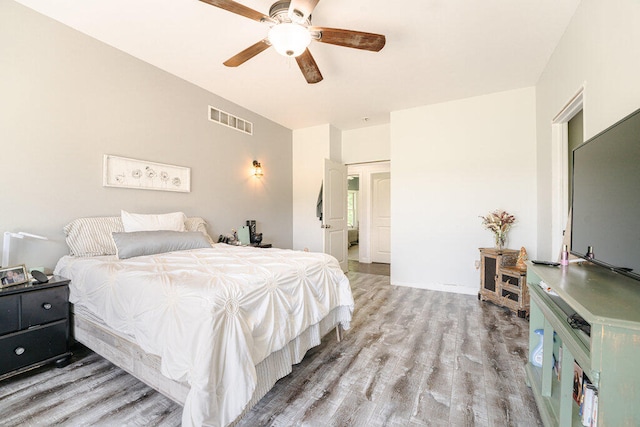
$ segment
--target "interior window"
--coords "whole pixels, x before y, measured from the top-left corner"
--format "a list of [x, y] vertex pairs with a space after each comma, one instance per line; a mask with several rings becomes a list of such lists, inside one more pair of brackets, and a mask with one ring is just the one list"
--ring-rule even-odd
[[358, 191], [349, 190], [348, 192], [347, 216], [347, 226], [351, 228], [355, 228], [357, 224], [357, 199]]

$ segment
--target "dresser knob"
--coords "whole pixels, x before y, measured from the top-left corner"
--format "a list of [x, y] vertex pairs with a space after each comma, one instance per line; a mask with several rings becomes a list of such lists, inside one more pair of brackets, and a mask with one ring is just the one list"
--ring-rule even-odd
[[41, 306], [46, 310], [50, 310], [52, 308], [52, 304], [48, 303], [45, 303]]
[[21, 355], [25, 352], [25, 348], [21, 347], [17, 347], [14, 351], [16, 355], [20, 356]]

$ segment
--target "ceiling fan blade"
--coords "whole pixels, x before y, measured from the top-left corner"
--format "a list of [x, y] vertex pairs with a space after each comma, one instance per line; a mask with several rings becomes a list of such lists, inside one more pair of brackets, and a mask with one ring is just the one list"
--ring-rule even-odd
[[236, 67], [242, 64], [255, 56], [270, 47], [270, 45], [266, 38], [260, 41], [242, 51], [224, 62], [224, 65], [230, 67]]
[[305, 78], [309, 84], [317, 83], [323, 80], [323, 77], [313, 57], [307, 48], [303, 53], [295, 58]]
[[321, 27], [310, 27], [309, 31], [319, 33], [319, 37], [317, 41], [330, 44], [365, 50], [378, 52], [385, 46], [386, 40], [384, 35], [341, 29]]
[[199, 0], [205, 3], [248, 18], [259, 22], [268, 21], [272, 22], [273, 20], [268, 16], [255, 10], [234, 1], [230, 0]]
[[320, 0], [291, 0], [288, 13], [289, 16], [292, 21], [301, 23], [305, 21], [311, 14], [315, 8], [319, 1]]

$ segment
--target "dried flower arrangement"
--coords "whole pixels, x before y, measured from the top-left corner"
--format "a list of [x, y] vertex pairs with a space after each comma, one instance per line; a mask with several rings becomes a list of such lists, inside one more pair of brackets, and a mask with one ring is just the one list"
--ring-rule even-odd
[[485, 216], [481, 216], [483, 226], [494, 233], [495, 243], [496, 248], [501, 249], [503, 248], [506, 240], [506, 236], [512, 225], [516, 220], [515, 216], [503, 210], [496, 210]]

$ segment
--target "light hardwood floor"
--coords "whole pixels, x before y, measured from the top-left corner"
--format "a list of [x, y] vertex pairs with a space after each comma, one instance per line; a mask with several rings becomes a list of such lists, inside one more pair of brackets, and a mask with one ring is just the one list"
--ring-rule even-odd
[[[237, 425], [244, 427], [256, 426], [541, 426], [531, 391], [525, 384], [524, 365], [527, 358], [527, 321], [489, 303], [483, 303], [471, 296], [391, 286], [387, 276], [349, 272], [356, 305], [351, 330], [345, 332], [344, 341], [336, 343], [334, 334], [329, 334], [318, 347], [312, 349], [290, 375], [282, 379]], [[94, 425], [115, 426], [176, 426], [180, 424], [181, 407], [138, 381], [91, 351], [81, 347], [75, 350], [73, 363], [65, 368], [41, 368], [0, 383], [0, 424], [4, 426]]]
[[358, 273], [365, 273], [369, 274], [378, 275], [390, 276], [390, 264], [380, 263], [361, 263], [357, 261], [349, 260], [348, 265], [349, 272]]

